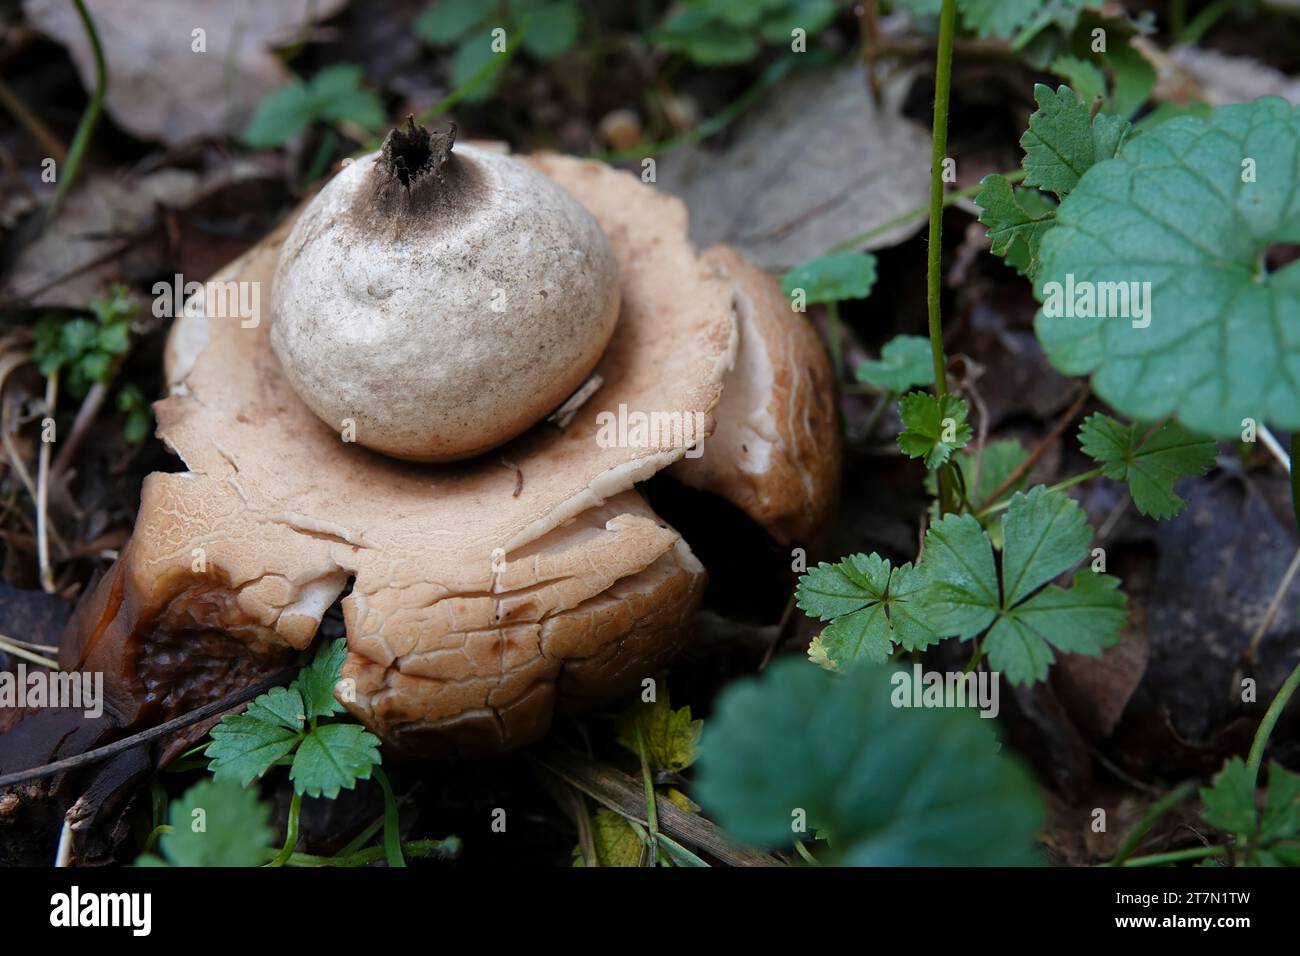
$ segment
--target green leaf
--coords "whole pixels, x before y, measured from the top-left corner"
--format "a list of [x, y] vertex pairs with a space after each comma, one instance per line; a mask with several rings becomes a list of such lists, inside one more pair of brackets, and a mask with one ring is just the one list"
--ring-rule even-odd
[[278, 687], [256, 698], [243, 714], [227, 715], [211, 731], [212, 740], [206, 751], [210, 769], [217, 780], [233, 779], [246, 786], [259, 777], [294, 750], [301, 738], [303, 702], [297, 690]]
[[1255, 803], [1255, 781], [1241, 757], [1233, 757], [1227, 761], [1224, 767], [1214, 779], [1212, 788], [1201, 788], [1200, 794], [1204, 807], [1201, 817], [1209, 824], [1228, 833], [1237, 833], [1252, 836], [1256, 833], [1258, 824]]
[[139, 444], [147, 438], [153, 422], [152, 410], [146, 409], [135, 409], [128, 413], [123, 430], [124, 439], [133, 444]]
[[282, 145], [305, 128], [315, 119], [314, 102], [306, 84], [299, 77], [293, 77], [285, 86], [269, 94], [260, 102], [243, 134], [245, 144], [255, 149], [271, 148]]
[[438, 0], [435, 4], [427, 9], [418, 17], [413, 26], [416, 36], [433, 45], [450, 44], [459, 39], [493, 13], [495, 7], [480, 0]]
[[874, 667], [857, 667], [835, 676], [797, 661], [779, 659], [759, 678], [738, 681], [723, 692], [703, 737], [695, 794], [703, 806], [735, 838], [759, 846], [782, 847], [821, 828], [831, 831], [829, 863], [869, 866], [1016, 865], [1034, 861], [1033, 837], [1044, 816], [1033, 778], [1016, 762], [1000, 752], [989, 722], [964, 709], [901, 709], [892, 705], [891, 671]]
[[119, 356], [128, 353], [130, 346], [130, 331], [129, 326], [126, 322], [116, 321], [108, 324], [101, 325], [97, 332], [96, 347], [109, 355]]
[[703, 725], [703, 720], [693, 720], [689, 706], [673, 711], [666, 691], [650, 703], [638, 700], [627, 707], [619, 716], [615, 725], [618, 743], [633, 753], [639, 755], [635, 731], [640, 730], [650, 768], [655, 771], [681, 772], [696, 761], [698, 742]]
[[1294, 840], [1300, 837], [1300, 775], [1288, 771], [1278, 763], [1270, 761], [1268, 775], [1268, 798], [1260, 823], [1258, 839], [1263, 846], [1282, 840]]
[[372, 91], [362, 88], [363, 73], [359, 65], [341, 64], [326, 68], [312, 78], [309, 88], [313, 103], [313, 119], [353, 122], [365, 129], [373, 131], [383, 127], [387, 121], [387, 115], [377, 95]]
[[556, 2], [542, 4], [530, 9], [525, 18], [525, 31], [522, 44], [530, 54], [540, 59], [549, 59], [560, 55], [572, 47], [578, 36], [581, 22], [581, 11], [577, 4], [560, 0]]
[[[1281, 99], [1270, 98], [1215, 110], [1208, 122], [1188, 116], [1170, 120], [1129, 141], [1116, 159], [1094, 166], [1060, 207], [1055, 228], [1043, 238], [1036, 294], [1046, 304], [1036, 318], [1036, 330], [1052, 364], [1068, 375], [1092, 375], [1094, 391], [1124, 416], [1149, 421], [1171, 415], [1191, 431], [1218, 437], [1239, 436], [1243, 418], [1270, 422], [1284, 429], [1300, 429], [1300, 263], [1293, 262], [1269, 274], [1260, 265], [1271, 244], [1300, 242], [1300, 114]], [[1094, 288], [1102, 281], [1143, 294], [1145, 327], [1127, 319], [1069, 315], [1060, 308], [1062, 288]], [[1255, 182], [1242, 181], [1253, 169]]]
[[808, 304], [835, 302], [848, 299], [862, 299], [868, 296], [876, 280], [876, 259], [872, 254], [863, 252], [843, 252], [824, 255], [789, 270], [781, 278], [782, 289], [788, 299], [797, 289], [803, 289]]
[[1126, 597], [1119, 589], [1119, 579], [1084, 569], [1075, 574], [1071, 588], [1065, 589], [1052, 585], [1003, 614], [989, 631], [985, 646], [991, 670], [1002, 673], [1014, 686], [1043, 681], [1056, 657], [1053, 650], [1095, 656], [1117, 642], [1126, 617]]
[[1087, 570], [1077, 573], [1069, 590], [1046, 584], [1087, 556], [1091, 533], [1081, 508], [1067, 495], [1038, 486], [1026, 494], [1016, 492], [1002, 520], [1003, 552], [1001, 580], [996, 569], [992, 540], [972, 515], [947, 515], [927, 530], [922, 571], [928, 580], [929, 617], [938, 633], [968, 639], [988, 629], [985, 646], [993, 670], [1004, 673], [1013, 685], [1043, 681], [1055, 657], [1053, 649], [1092, 656], [1116, 642], [1126, 617], [1126, 599], [1114, 578]]
[[890, 562], [873, 553], [850, 555], [834, 565], [823, 563], [801, 576], [796, 593], [797, 605], [809, 615], [832, 624], [823, 630], [810, 654], [817, 663], [834, 670], [861, 660], [879, 663], [887, 660], [896, 643], [909, 650], [921, 650], [938, 640], [925, 618], [925, 578], [908, 563], [893, 568]]
[[1106, 93], [1106, 78], [1100, 69], [1090, 60], [1070, 55], [1061, 55], [1051, 65], [1051, 71], [1069, 84], [1077, 94], [1085, 107], [1090, 108], [1098, 97], [1104, 97]]
[[879, 360], [865, 360], [856, 369], [856, 380], [896, 393], [902, 393], [913, 387], [931, 385], [934, 380], [933, 360], [929, 340], [921, 336], [898, 335], [885, 344]]
[[[274, 836], [268, 822], [269, 810], [254, 793], [233, 782], [218, 780], [204, 780], [189, 788], [171, 807], [169, 818], [172, 830], [161, 835], [158, 845], [161, 853], [171, 865], [186, 867], [252, 867], [265, 863], [265, 852]], [[155, 857], [144, 865], [158, 865]]]
[[1157, 80], [1156, 68], [1129, 42], [1115, 44], [1104, 56], [1104, 62], [1109, 67], [1113, 77], [1113, 91], [1109, 110], [1121, 117], [1129, 118], [1149, 100]]
[[1055, 223], [1055, 206], [1045, 195], [1034, 190], [1013, 190], [1011, 183], [1001, 174], [991, 174], [981, 180], [981, 190], [974, 199], [981, 208], [980, 222], [988, 226], [987, 235], [991, 242], [991, 252], [1003, 257], [1022, 274], [1032, 278], [1039, 268], [1039, 249], [1042, 238]]
[[787, 6], [770, 11], [758, 25], [759, 33], [766, 42], [778, 44], [789, 44], [792, 40], [792, 31], [797, 28], [803, 29], [808, 37], [818, 34], [833, 21], [839, 10], [835, 0], [800, 0]]
[[[969, 446], [961, 450], [953, 459], [960, 470], [971, 502], [974, 506], [996, 505], [1008, 500], [1017, 491], [1023, 490], [1028, 481], [1028, 474], [1023, 474], [995, 499], [990, 500], [990, 495], [1001, 486], [1028, 456], [1027, 450], [1015, 439], [1004, 439], [991, 442], [984, 446], [982, 456], [978, 450]], [[981, 522], [991, 538], [995, 548], [1000, 549], [1003, 545], [1001, 514], [995, 513], [982, 518]], [[926, 491], [934, 497], [938, 494], [935, 472], [928, 472], [924, 478]], [[931, 521], [939, 521], [938, 502], [931, 505]]]
[[1036, 84], [1034, 96], [1040, 108], [1030, 117], [1029, 128], [1019, 142], [1025, 152], [1025, 185], [1038, 187], [1055, 193], [1063, 198], [1073, 189], [1085, 172], [1098, 163], [1113, 157], [1132, 134], [1131, 126], [1125, 119], [1105, 114], [1090, 118], [1088, 107], [1081, 103], [1069, 87], [1061, 86], [1054, 92], [1044, 84]]
[[61, 328], [59, 347], [66, 361], [72, 362], [97, 346], [100, 326], [92, 320], [81, 318], [66, 321]]
[[[480, 102], [490, 98], [495, 91], [508, 58], [504, 52], [497, 53], [492, 49], [493, 39], [491, 32], [479, 30], [464, 39], [457, 49], [452, 61], [451, 80], [457, 91], [464, 91], [464, 100], [471, 102]], [[477, 80], [480, 72], [484, 72], [482, 78]]]
[[1138, 424], [1126, 426], [1098, 412], [1086, 419], [1080, 429], [1079, 437], [1083, 451], [1099, 463], [1108, 478], [1127, 482], [1135, 505], [1142, 514], [1159, 519], [1171, 518], [1183, 510], [1187, 502], [1174, 493], [1175, 480], [1185, 476], [1204, 475], [1215, 463], [1217, 451], [1215, 442], [1199, 438], [1172, 422], [1164, 425], [1144, 441], [1143, 437], [1149, 429]]
[[1003, 520], [1004, 536], [1002, 587], [1004, 596], [1003, 607], [1009, 608], [1086, 557], [1091, 539], [1091, 531], [1082, 508], [1070, 497], [1062, 492], [1051, 492], [1038, 485], [1027, 494], [1016, 495]]
[[1039, 14], [1046, 5], [1047, 0], [959, 0], [958, 5], [962, 20], [969, 29], [982, 37], [1010, 38]]
[[374, 767], [380, 763], [379, 740], [362, 726], [352, 723], [335, 723], [317, 726], [300, 743], [290, 769], [290, 777], [296, 792], [313, 797], [324, 796], [333, 800], [341, 789], [353, 789], [358, 779], [369, 779]]
[[667, 51], [685, 55], [700, 66], [725, 66], [748, 62], [757, 55], [759, 48], [757, 40], [747, 29], [714, 19], [706, 12], [695, 8], [683, 7], [670, 15], [654, 33], [654, 43]]
[[346, 709], [334, 697], [334, 687], [341, 678], [341, 670], [347, 655], [347, 643], [345, 638], [322, 641], [312, 663], [301, 671], [290, 686], [301, 694], [307, 720], [338, 714]]
[[898, 438], [898, 446], [909, 458], [923, 458], [929, 469], [934, 469], [946, 462], [954, 451], [965, 446], [974, 433], [967, 422], [968, 408], [965, 402], [950, 393], [945, 394], [942, 399], [936, 399], [931, 393], [917, 391], [903, 396], [899, 401], [899, 414], [904, 427]]

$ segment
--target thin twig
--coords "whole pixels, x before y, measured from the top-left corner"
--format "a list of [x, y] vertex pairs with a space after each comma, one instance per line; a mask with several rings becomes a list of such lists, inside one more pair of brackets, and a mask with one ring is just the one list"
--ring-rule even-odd
[[25, 129], [45, 152], [60, 166], [64, 164], [67, 153], [62, 144], [40, 117], [31, 111], [0, 77], [0, 103], [13, 117], [17, 123]]
[[230, 709], [255, 697], [273, 687], [287, 683], [297, 671], [289, 669], [183, 715], [98, 748], [41, 766], [0, 776], [0, 789], [100, 762], [126, 751]]
[[1257, 428], [1257, 433], [1267, 449], [1289, 474], [1292, 470], [1292, 465], [1289, 455], [1277, 439], [1265, 425], [1260, 423]]
[[67, 439], [60, 443], [60, 450], [54, 461], [51, 471], [51, 480], [56, 481], [70, 464], [89, 427], [94, 421], [108, 394], [109, 384], [102, 382], [95, 382], [88, 391], [79, 408]]
[[26, 649], [18, 643], [0, 634], [0, 651], [56, 671], [60, 669], [57, 662]]
[[1271, 599], [1262, 618], [1252, 634], [1246, 650], [1242, 656], [1242, 666], [1238, 671], [1243, 672], [1253, 669], [1254, 661], [1263, 638], [1276, 619], [1287, 594], [1300, 570], [1300, 548], [1293, 557]]
[[[42, 435], [38, 457], [38, 471], [36, 492], [38, 557], [41, 583], [44, 591], [51, 594], [55, 592], [55, 584], [49, 556], [48, 535], [48, 496], [51, 442]], [[46, 416], [53, 422], [57, 402], [59, 373], [56, 369], [50, 373], [46, 383], [45, 406]]]
[[1091, 392], [1090, 387], [1085, 385], [1076, 399], [1058, 421], [1050, 433], [1041, 440], [1030, 453], [987, 498], [975, 511], [981, 514], [1018, 482], [1059, 439], [1087, 400]]

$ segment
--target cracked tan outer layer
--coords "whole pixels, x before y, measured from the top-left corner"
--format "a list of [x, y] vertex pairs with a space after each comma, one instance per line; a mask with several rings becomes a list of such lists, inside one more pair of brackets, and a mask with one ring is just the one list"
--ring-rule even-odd
[[[349, 708], [390, 743], [410, 753], [499, 750], [529, 742], [544, 731], [559, 696], [581, 702], [619, 693], [659, 669], [683, 640], [703, 586], [703, 570], [681, 541], [628, 488], [683, 456], [682, 447], [601, 447], [596, 416], [603, 409], [698, 412], [712, 431], [711, 413], [738, 346], [731, 285], [690, 249], [683, 205], [606, 166], [545, 155], [529, 162], [582, 200], [607, 232], [619, 264], [623, 308], [617, 330], [597, 369], [606, 383], [563, 432], [544, 424], [490, 456], [453, 466], [416, 465], [388, 459], [341, 440], [295, 396], [269, 347], [266, 321], [245, 329], [238, 319], [190, 315], [175, 322], [166, 356], [173, 395], [157, 405], [159, 436], [185, 461], [188, 472], [148, 476], [134, 537], [111, 575], [82, 610], [77, 638], [63, 649], [67, 664], [109, 670], [108, 703], [126, 721], [168, 715], [223, 692], [233, 676], [256, 665], [265, 670], [311, 642], [325, 610], [354, 578], [344, 607], [350, 646], [344, 674], [356, 682]], [[285, 227], [211, 280], [260, 283], [264, 303]]]
[[[702, 462], [722, 458], [688, 479], [729, 498], [765, 525], [779, 541], [812, 533], [828, 514], [839, 454], [817, 391], [829, 375], [824, 351], [793, 316], [773, 280], [725, 250], [698, 256], [686, 241], [686, 215], [681, 203], [600, 164], [544, 154], [527, 160], [587, 205], [611, 241], [619, 266], [622, 306], [618, 328], [597, 370], [605, 383], [563, 431], [544, 424], [482, 459], [445, 466], [407, 464], [343, 442], [294, 395], [269, 347], [266, 318], [254, 329], [204, 311], [176, 320], [168, 343], [167, 370], [173, 394], [157, 406], [160, 437], [185, 461], [188, 471], [147, 477], [134, 536], [107, 577], [80, 607], [61, 653], [61, 664], [106, 672], [106, 709], [126, 725], [164, 718], [200, 705], [281, 666], [314, 638], [325, 610], [353, 580], [343, 604], [349, 651], [341, 694], [350, 709], [391, 746], [411, 756], [496, 752], [525, 744], [543, 734], [557, 706], [587, 705], [625, 693], [661, 668], [686, 639], [706, 576], [679, 535], [651, 512], [632, 485], [683, 458], [681, 447], [606, 447], [597, 441], [599, 413], [619, 409], [701, 414], [707, 435]], [[259, 282], [264, 303], [287, 224], [211, 281]], [[719, 406], [725, 382], [738, 398]]]

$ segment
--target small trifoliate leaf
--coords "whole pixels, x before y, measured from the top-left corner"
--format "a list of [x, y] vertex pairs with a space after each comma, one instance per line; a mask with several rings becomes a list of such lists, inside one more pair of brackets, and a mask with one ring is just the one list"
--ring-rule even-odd
[[1118, 641], [1126, 616], [1126, 597], [1119, 591], [1117, 579], [1087, 571], [1078, 573], [1069, 589], [1042, 586], [1087, 556], [1091, 533], [1081, 508], [1066, 494], [1037, 486], [1027, 494], [1015, 493], [1002, 521], [1003, 551], [1001, 582], [996, 568], [991, 538], [971, 515], [947, 515], [928, 529], [921, 569], [928, 581], [929, 617], [938, 633], [968, 639], [989, 628], [985, 646], [992, 667], [1016, 685], [1043, 680], [1055, 657], [1053, 650], [1094, 655]]
[[796, 660], [778, 660], [760, 678], [738, 681], [724, 691], [703, 736], [694, 796], [733, 837], [760, 846], [788, 847], [792, 840], [792, 811], [806, 815], [807, 834], [825, 830], [832, 834], [828, 862], [846, 865], [1009, 865], [1033, 862], [1033, 836], [1044, 815], [1033, 778], [1015, 761], [999, 751], [989, 722], [964, 709], [899, 709], [892, 704], [894, 682], [890, 669], [858, 666], [837, 677]]
[[[256, 793], [233, 782], [213, 779], [201, 781], [186, 791], [170, 808], [169, 819], [172, 830], [160, 836], [159, 845], [160, 853], [171, 865], [183, 867], [252, 867], [266, 863], [265, 851], [271, 844], [273, 833], [268, 822], [269, 810], [258, 798]], [[159, 865], [156, 857], [145, 865]]]
[[803, 289], [809, 304], [834, 302], [849, 299], [862, 299], [869, 295], [877, 277], [875, 256], [864, 252], [843, 252], [824, 255], [787, 271], [781, 278], [782, 289], [788, 299], [796, 289]]
[[636, 701], [628, 706], [617, 719], [615, 727], [618, 742], [632, 753], [639, 754], [635, 731], [640, 730], [648, 762], [653, 771], [681, 772], [696, 760], [698, 742], [703, 725], [703, 720], [693, 720], [689, 706], [673, 710], [666, 692], [658, 695], [654, 702]]
[[1127, 482], [1135, 505], [1141, 514], [1159, 519], [1171, 518], [1183, 510], [1187, 502], [1174, 492], [1174, 484], [1180, 477], [1204, 475], [1215, 462], [1217, 451], [1215, 442], [1199, 438], [1172, 422], [1165, 424], [1144, 441], [1143, 437], [1150, 429], [1138, 424], [1126, 426], [1098, 412], [1088, 417], [1081, 426], [1079, 436], [1083, 451], [1100, 464], [1106, 476], [1114, 480]]
[[1034, 96], [1040, 108], [1030, 117], [1028, 130], [1021, 136], [1020, 144], [1025, 151], [1025, 185], [1038, 187], [1064, 197], [1070, 193], [1083, 175], [1096, 164], [1112, 158], [1132, 134], [1131, 126], [1125, 119], [1105, 114], [1090, 117], [1089, 110], [1068, 86], [1061, 86], [1055, 91], [1042, 84], [1036, 84]]
[[297, 746], [303, 721], [303, 701], [297, 690], [278, 687], [252, 701], [244, 714], [226, 715], [211, 731], [212, 740], [205, 751], [210, 763], [209, 768], [218, 780], [233, 779], [245, 786], [262, 775]]
[[1003, 607], [1009, 608], [1086, 557], [1092, 533], [1082, 508], [1070, 497], [1062, 492], [1051, 492], [1043, 486], [1037, 486], [1028, 493], [1015, 495], [1003, 519], [1004, 541], [1002, 569]]
[[1126, 597], [1119, 589], [1119, 579], [1085, 569], [1077, 572], [1069, 589], [1050, 585], [1025, 601], [1004, 612], [990, 630], [985, 645], [991, 671], [1002, 672], [1014, 686], [1043, 681], [1056, 657], [1052, 649], [1094, 657], [1118, 641], [1126, 616]]
[[[1279, 98], [1265, 98], [1248, 104], [1220, 107], [1206, 121], [1187, 116], [1167, 121], [1132, 139], [1115, 159], [1094, 166], [1059, 208], [1056, 226], [1043, 239], [1035, 293], [1044, 304], [1034, 327], [1053, 365], [1068, 375], [1092, 375], [1094, 391], [1120, 413], [1145, 422], [1171, 415], [1190, 430], [1215, 437], [1238, 437], [1245, 418], [1287, 429], [1300, 428], [1300, 263], [1292, 262], [1270, 273], [1265, 265], [1269, 247], [1300, 240], [1300, 112]], [[1070, 309], [1066, 300], [1078, 296], [1086, 308]], [[1088, 292], [1097, 305], [1087, 309]]]
[[1228, 833], [1239, 833], [1252, 837], [1256, 832], [1258, 823], [1255, 802], [1255, 781], [1241, 757], [1232, 757], [1216, 776], [1211, 787], [1199, 789], [1203, 805], [1202, 818], [1209, 824]]
[[830, 622], [810, 648], [809, 655], [817, 664], [834, 669], [862, 660], [879, 663], [888, 659], [896, 643], [909, 650], [921, 650], [939, 639], [925, 619], [925, 578], [908, 563], [893, 568], [890, 562], [876, 554], [854, 554], [835, 564], [823, 563], [801, 576], [796, 593], [796, 603], [808, 615]]
[[937, 400], [931, 393], [917, 391], [903, 396], [899, 401], [899, 415], [904, 427], [898, 438], [898, 446], [908, 457], [924, 459], [928, 468], [935, 469], [947, 461], [953, 452], [965, 446], [973, 435], [970, 425], [966, 423], [968, 408], [965, 402], [950, 393]]
[[359, 724], [345, 723], [319, 725], [301, 741], [290, 769], [290, 777], [296, 792], [313, 797], [324, 796], [333, 800], [341, 789], [352, 789], [358, 780], [370, 778], [374, 766], [380, 763], [379, 740]]
[[934, 379], [933, 362], [929, 340], [921, 336], [899, 335], [887, 342], [882, 349], [880, 360], [867, 360], [860, 363], [856, 370], [856, 380], [897, 393], [902, 393], [911, 388], [933, 384]]
[[1002, 257], [1022, 274], [1032, 278], [1037, 272], [1039, 261], [1039, 249], [1042, 238], [1055, 224], [1055, 206], [1045, 195], [1034, 190], [1014, 190], [1007, 178], [999, 174], [991, 174], [981, 180], [981, 190], [974, 199], [981, 209], [979, 221], [988, 227], [987, 233], [992, 253]]
[[305, 709], [305, 716], [308, 720], [341, 712], [345, 709], [334, 697], [334, 688], [340, 679], [342, 667], [347, 655], [347, 645], [345, 637], [322, 642], [312, 663], [301, 671], [290, 686], [301, 693]]

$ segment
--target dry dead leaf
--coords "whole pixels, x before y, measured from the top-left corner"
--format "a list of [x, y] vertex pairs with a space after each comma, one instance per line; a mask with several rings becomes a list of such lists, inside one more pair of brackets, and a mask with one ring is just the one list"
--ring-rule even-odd
[[[164, 7], [155, 0], [85, 0], [100, 37], [109, 76], [106, 108], [120, 126], [141, 138], [179, 146], [205, 137], [228, 135], [241, 129], [260, 99], [288, 80], [288, 71], [271, 52], [273, 48], [295, 42], [314, 21], [332, 16], [344, 8], [348, 0], [171, 0]], [[33, 25], [68, 48], [87, 91], [94, 88], [94, 65], [89, 40], [73, 4], [64, 0], [25, 0], [24, 11]], [[194, 52], [193, 30], [204, 30], [205, 52]]]
[[[898, 74], [886, 85], [879, 108], [871, 98], [863, 69], [856, 67], [838, 71], [821, 71], [788, 79], [765, 103], [739, 123], [734, 139], [721, 151], [690, 145], [658, 159], [658, 186], [685, 199], [691, 211], [691, 238], [699, 247], [721, 242], [735, 247], [753, 261], [768, 268], [783, 268], [808, 260], [857, 235], [925, 203], [929, 187], [930, 143], [926, 131], [902, 116], [899, 109], [912, 77]], [[910, 236], [924, 219], [923, 215], [875, 237], [866, 248], [884, 248]]]

